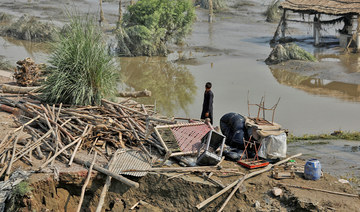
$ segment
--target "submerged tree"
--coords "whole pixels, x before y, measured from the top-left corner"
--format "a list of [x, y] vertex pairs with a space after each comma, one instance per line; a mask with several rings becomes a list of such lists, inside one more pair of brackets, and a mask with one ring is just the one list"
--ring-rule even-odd
[[118, 45], [118, 54], [126, 56], [138, 56], [143, 55], [150, 56], [167, 54], [167, 49], [166, 45], [168, 41], [173, 41], [177, 42], [182, 40], [191, 30], [191, 26], [195, 17], [195, 11], [191, 0], [175, 0], [171, 1], [167, 0], [140, 0], [135, 4], [128, 7], [128, 12], [124, 16], [122, 27], [117, 31]]
[[59, 33], [59, 39], [54, 46], [54, 50], [49, 60], [50, 66], [50, 73], [42, 88], [42, 99], [47, 102], [52, 103], [64, 103], [78, 105], [86, 105], [99, 104], [102, 98], [111, 97], [116, 91], [117, 75], [115, 69], [115, 65], [110, 55], [108, 55], [105, 42], [102, 40], [103, 36], [96, 24], [95, 18], [88, 17], [84, 18], [72, 16], [69, 25], [63, 33]]

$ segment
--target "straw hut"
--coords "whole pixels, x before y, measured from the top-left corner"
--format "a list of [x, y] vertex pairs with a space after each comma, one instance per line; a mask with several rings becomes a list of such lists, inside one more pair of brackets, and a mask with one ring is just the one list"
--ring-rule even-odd
[[[359, 25], [360, 4], [360, 0], [286, 0], [279, 5], [283, 10], [283, 14], [276, 31], [273, 40], [274, 41], [279, 37], [285, 37], [285, 33], [287, 22], [293, 21], [298, 22], [310, 23], [313, 25], [314, 45], [319, 45], [321, 36], [320, 33], [321, 26], [325, 24], [334, 24], [340, 22], [344, 22], [344, 27], [339, 31], [340, 35], [340, 45], [348, 48], [350, 44], [354, 41], [358, 50], [360, 47]], [[289, 11], [303, 15], [313, 16], [313, 21], [292, 20], [286, 19], [286, 13]], [[330, 16], [335, 18], [331, 20], [321, 20], [321, 15], [325, 15]]]

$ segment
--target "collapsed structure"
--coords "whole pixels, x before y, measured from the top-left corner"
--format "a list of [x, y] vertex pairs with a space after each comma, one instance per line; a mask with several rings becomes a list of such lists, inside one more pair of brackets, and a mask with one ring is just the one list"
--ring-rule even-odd
[[[360, 37], [359, 33], [360, 11], [360, 1], [354, 0], [286, 0], [279, 5], [283, 10], [283, 14], [273, 38], [271, 42], [275, 42], [279, 38], [285, 38], [287, 25], [288, 22], [297, 22], [311, 24], [313, 25], [313, 29], [314, 45], [319, 45], [321, 41], [321, 36], [320, 31], [322, 25], [327, 25], [331, 24], [333, 25], [340, 22], [344, 22], [344, 27], [339, 31], [340, 35], [339, 40], [340, 46], [348, 48], [351, 43], [355, 43], [357, 49], [360, 49]], [[308, 14], [310, 18], [312, 17], [313, 21], [287, 19], [287, 15], [288, 11], [299, 14], [303, 17]], [[321, 20], [321, 16], [329, 16], [334, 18], [330, 20]]]

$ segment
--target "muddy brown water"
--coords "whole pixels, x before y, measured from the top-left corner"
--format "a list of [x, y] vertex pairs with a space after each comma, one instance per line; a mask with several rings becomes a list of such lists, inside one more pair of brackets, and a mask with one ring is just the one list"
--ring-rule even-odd
[[[266, 23], [262, 14], [266, 7], [267, 2], [254, 1], [237, 9], [230, 9], [217, 15], [216, 22], [211, 24], [207, 23], [207, 11], [199, 9], [197, 11], [198, 18], [194, 25], [192, 34], [187, 38], [185, 46], [176, 48], [174, 53], [165, 58], [158, 57], [154, 58], [141, 57], [137, 58], [120, 58], [120, 65], [123, 78], [119, 88], [128, 89], [147, 89], [153, 91], [153, 97], [139, 100], [145, 103], [156, 103], [158, 111], [170, 116], [199, 118], [203, 96], [204, 84], [208, 81], [213, 82], [215, 124], [218, 124], [222, 115], [228, 112], [236, 112], [248, 116], [247, 97], [248, 90], [250, 94], [250, 103], [256, 103], [260, 101], [261, 96], [266, 95], [266, 106], [270, 107], [281, 97], [280, 103], [276, 111], [275, 120], [296, 135], [308, 133], [313, 134], [331, 132], [335, 130], [358, 130], [360, 123], [360, 113], [358, 113], [360, 96], [359, 78], [353, 78], [351, 83], [340, 82], [342, 79], [329, 80], [323, 79], [317, 80], [314, 75], [302, 80], [300, 74], [292, 74], [282, 70], [271, 70], [263, 62], [271, 50], [268, 43], [276, 27], [276, 23]], [[0, 3], [0, 11], [10, 13], [17, 16], [26, 13], [44, 19], [49, 19], [55, 23], [65, 23], [63, 8], [71, 6], [77, 7], [80, 12], [88, 12], [95, 13], [99, 10], [97, 2], [85, 0], [81, 1], [60, 3], [56, 1], [15, 1], [5, 0]], [[289, 31], [295, 33], [306, 34], [298, 37], [304, 40], [299, 44], [319, 57], [331, 58], [344, 73], [349, 72], [353, 73], [358, 71], [357, 56], [345, 57], [340, 55], [341, 51], [334, 47], [312, 48], [311, 39], [306, 39], [306, 35], [310, 31], [308, 26], [296, 25], [292, 24]], [[48, 55], [45, 45], [7, 38], [0, 38], [0, 55], [4, 55], [13, 65], [17, 60], [30, 56], [38, 62], [45, 62]], [[117, 2], [111, 1], [103, 3], [105, 14], [109, 24], [116, 19]], [[250, 116], [256, 115], [256, 108], [252, 108]], [[179, 58], [184, 59], [177, 63], [173, 62]], [[271, 119], [271, 112], [265, 116]]]

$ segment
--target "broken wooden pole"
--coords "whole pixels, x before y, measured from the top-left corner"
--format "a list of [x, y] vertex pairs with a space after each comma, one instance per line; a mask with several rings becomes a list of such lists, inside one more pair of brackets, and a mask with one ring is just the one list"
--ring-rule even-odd
[[122, 97], [131, 97], [135, 98], [140, 97], [150, 97], [151, 95], [151, 91], [144, 89], [146, 90], [141, 91], [127, 92], [120, 92], [115, 96]]
[[320, 41], [320, 30], [321, 26], [320, 21], [320, 16], [317, 16], [315, 13], [314, 17], [313, 30], [314, 44], [315, 46], [319, 45]]
[[82, 187], [81, 194], [77, 210], [75, 211], [80, 212], [81, 207], [84, 197], [86, 188], [89, 182], [91, 177], [91, 173], [96, 159], [97, 153], [95, 150], [95, 154], [88, 171], [88, 174], [83, 186]]
[[30, 92], [36, 92], [41, 87], [22, 87], [13, 85], [3, 84], [2, 84], [1, 88], [4, 94], [5, 93], [9, 93], [22, 94], [26, 94]]
[[13, 147], [12, 154], [7, 170], [5, 174], [4, 182], [5, 181], [9, 179], [9, 178], [10, 172], [11, 174], [12, 164], [13, 164], [16, 152], [15, 153], [16, 149], [17, 142], [19, 138], [19, 136], [17, 136], [14, 142]]
[[243, 177], [240, 178], [229, 185], [228, 186], [217, 193], [213, 195], [201, 203], [196, 206], [197, 209], [201, 209], [202, 208], [226, 192], [233, 187], [237, 185], [240, 181], [244, 179], [245, 180], [254, 176], [270, 170], [273, 166], [282, 164], [293, 158], [298, 157], [302, 155], [302, 153], [300, 153], [295, 155], [294, 155], [276, 163], [277, 164], [271, 164], [266, 167], [262, 169], [248, 174]]
[[[115, 179], [129, 186], [138, 188], [139, 186], [139, 184], [138, 183], [124, 177], [120, 175], [110, 171], [107, 169], [101, 167], [95, 164], [93, 168], [98, 171], [106, 175], [110, 176]], [[74, 159], [74, 163], [75, 162], [82, 165], [86, 166], [90, 166], [91, 163], [89, 161], [85, 161], [75, 157]]]
[[355, 194], [351, 194], [347, 193], [339, 192], [327, 190], [315, 188], [306, 187], [302, 186], [293, 185], [281, 183], [279, 183], [279, 185], [302, 189], [311, 190], [323, 192], [333, 194], [344, 196], [353, 197], [359, 197], [359, 195]]
[[59, 155], [67, 149], [77, 143], [78, 143], [79, 140], [81, 140], [81, 138], [79, 138], [77, 139], [71, 143], [67, 145], [63, 148], [54, 154], [54, 156], [53, 156], [41, 166], [40, 165], [40, 169], [44, 168], [45, 167], [53, 160]]
[[218, 211], [219, 212], [223, 211], [223, 210], [232, 197], [242, 184], [245, 180], [247, 176], [246, 174], [237, 184], [233, 190], [227, 198], [221, 207]]
[[208, 22], [211, 23], [213, 22], [213, 1], [211, 0], [208, 1], [209, 5], [209, 13]]
[[73, 152], [73, 155], [72, 155], [68, 164], [68, 166], [71, 166], [74, 158], [79, 147], [81, 143], [84, 136], [88, 134], [89, 131], [91, 131], [91, 126], [88, 132], [89, 125], [87, 125], [84, 130], [83, 134], [82, 134], [80, 139], [77, 144]]
[[286, 37], [286, 31], [287, 27], [286, 18], [286, 9], [284, 9], [283, 14], [281, 20], [282, 18], [281, 25], [281, 37], [284, 38]]
[[[106, 194], [111, 184], [111, 180], [112, 178], [111, 176], [107, 176], [105, 184], [103, 188], [100, 196], [98, 205], [96, 209], [96, 212], [101, 212], [103, 205], [105, 200]], [[108, 170], [109, 168], [110, 172], [113, 168], [116, 160], [117, 155], [115, 151], [114, 155], [111, 160], [109, 164]]]

